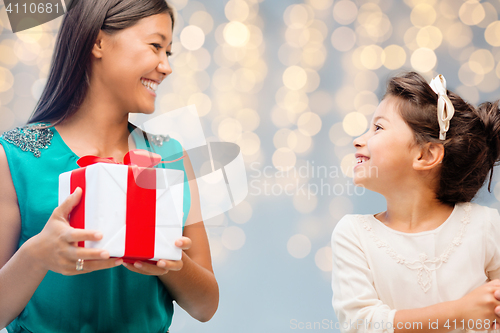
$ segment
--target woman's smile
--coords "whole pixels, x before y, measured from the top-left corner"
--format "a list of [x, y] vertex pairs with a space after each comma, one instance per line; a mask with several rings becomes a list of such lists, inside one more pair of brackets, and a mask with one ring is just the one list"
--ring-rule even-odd
[[159, 83], [155, 81], [149, 79], [143, 78], [141, 78], [141, 82], [143, 86], [147, 89], [149, 93], [156, 97], [156, 95], [155, 91], [157, 90]]
[[168, 59], [171, 52], [172, 30], [172, 20], [169, 14], [158, 14], [139, 20], [135, 25], [117, 32], [113, 38], [101, 32], [101, 48], [96, 47], [94, 63], [96, 68], [93, 72], [100, 78], [95, 80], [102, 83], [102, 89], [97, 89], [101, 95], [109, 95], [109, 99], [116, 101], [118, 112], [126, 112], [152, 114], [155, 109], [155, 101], [159, 84], [172, 72]]

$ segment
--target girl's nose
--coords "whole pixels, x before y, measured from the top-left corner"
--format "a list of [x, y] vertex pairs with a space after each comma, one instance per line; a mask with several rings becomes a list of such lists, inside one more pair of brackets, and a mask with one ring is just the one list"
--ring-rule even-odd
[[360, 136], [355, 139], [354, 139], [353, 143], [354, 147], [359, 148], [364, 146], [365, 145], [364, 136], [363, 134], [362, 136]]

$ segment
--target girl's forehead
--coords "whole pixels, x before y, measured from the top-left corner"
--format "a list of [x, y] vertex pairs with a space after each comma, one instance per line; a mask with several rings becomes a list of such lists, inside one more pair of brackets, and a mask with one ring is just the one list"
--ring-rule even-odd
[[395, 123], [400, 123], [404, 121], [398, 109], [398, 105], [397, 100], [395, 97], [388, 96], [382, 100], [377, 108], [374, 113], [372, 119], [372, 123], [380, 119]]
[[384, 98], [379, 104], [374, 113], [372, 119], [375, 119], [379, 117], [385, 117], [385, 118], [394, 116], [395, 105], [394, 101], [390, 98]]

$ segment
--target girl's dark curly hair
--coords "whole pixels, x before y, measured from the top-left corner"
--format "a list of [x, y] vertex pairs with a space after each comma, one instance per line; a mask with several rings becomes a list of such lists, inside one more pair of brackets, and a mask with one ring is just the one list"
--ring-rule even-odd
[[439, 140], [439, 126], [437, 118], [437, 106], [438, 96], [420, 74], [413, 72], [408, 72], [390, 79], [385, 97], [392, 96], [397, 98], [398, 108], [403, 119], [413, 131], [417, 144], [434, 143], [442, 143], [444, 147], [444, 153], [437, 192], [437, 199], [444, 203], [451, 205], [461, 202], [470, 202], [483, 185], [489, 173], [488, 191], [491, 190], [493, 168], [500, 157], [500, 117], [499, 100], [493, 103], [487, 102], [483, 103], [476, 108], [465, 101], [455, 93], [447, 91], [448, 96], [453, 104], [456, 112], [450, 122], [450, 126], [446, 136], [446, 140]]

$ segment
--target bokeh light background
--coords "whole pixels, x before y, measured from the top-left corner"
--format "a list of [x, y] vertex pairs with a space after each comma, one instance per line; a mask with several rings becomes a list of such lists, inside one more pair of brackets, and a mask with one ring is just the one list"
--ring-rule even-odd
[[[331, 304], [331, 250], [329, 245], [331, 233], [338, 220], [346, 213], [375, 213], [386, 209], [382, 196], [353, 187], [349, 171], [353, 161], [352, 139], [365, 131], [382, 94], [388, 77], [404, 70], [417, 70], [429, 80], [439, 72], [446, 77], [449, 89], [456, 92], [473, 104], [499, 99], [500, 75], [500, 0], [475, 1], [447, 0], [214, 0], [210, 1], [170, 0], [177, 12], [172, 59], [173, 74], [158, 88], [156, 115], [195, 103], [208, 141], [232, 141], [240, 145], [246, 163], [249, 183], [249, 195], [245, 201], [229, 212], [210, 221], [209, 234], [215, 272], [220, 285], [220, 308], [209, 323], [198, 323], [177, 306], [171, 332], [285, 332], [299, 330], [293, 323], [310, 323], [336, 320]], [[23, 125], [31, 113], [46, 81], [55, 40], [61, 18], [24, 32], [12, 34], [2, 0], [0, 2], [0, 132]], [[494, 194], [481, 191], [476, 201], [500, 209], [500, 184], [494, 176]], [[140, 125], [150, 117], [132, 116], [131, 121]]]

